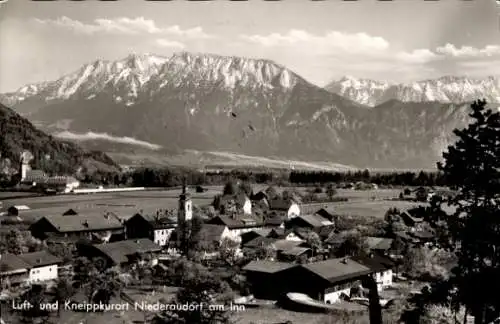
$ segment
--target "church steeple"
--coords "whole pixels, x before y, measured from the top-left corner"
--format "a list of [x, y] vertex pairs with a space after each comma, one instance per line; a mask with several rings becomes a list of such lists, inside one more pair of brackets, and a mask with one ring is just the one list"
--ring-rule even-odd
[[187, 190], [187, 185], [186, 178], [183, 179], [182, 191], [179, 197], [178, 218], [178, 223], [180, 224], [181, 222], [188, 221], [192, 219], [192, 204], [191, 200], [190, 195]]

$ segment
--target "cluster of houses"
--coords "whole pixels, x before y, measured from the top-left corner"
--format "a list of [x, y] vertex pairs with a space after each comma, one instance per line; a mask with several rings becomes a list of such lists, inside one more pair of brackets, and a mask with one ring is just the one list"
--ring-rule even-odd
[[[277, 252], [275, 257], [251, 261], [243, 269], [256, 297], [275, 298], [287, 292], [301, 292], [326, 303], [333, 303], [349, 295], [351, 290], [359, 286], [366, 276], [371, 275], [375, 278], [379, 289], [391, 286], [394, 264], [387, 256], [394, 239], [369, 237], [365, 241], [372, 253], [364, 257], [333, 258], [329, 255], [322, 254], [309, 241], [311, 233], [316, 233], [324, 248], [334, 247], [340, 243], [335, 227], [336, 217], [332, 209], [324, 204], [300, 204], [292, 199], [269, 199], [265, 193], [261, 192], [252, 196], [236, 195], [221, 198], [220, 205], [224, 212], [203, 221], [199, 237], [207, 243], [217, 245], [228, 239], [237, 242], [243, 254], [260, 249], [270, 248]], [[150, 261], [153, 266], [177, 244], [180, 236], [179, 225], [193, 219], [193, 204], [185, 186], [179, 200], [177, 215], [165, 215], [158, 213], [151, 215], [139, 212], [126, 217], [110, 212], [77, 212], [71, 209], [60, 215], [44, 215], [28, 228], [33, 236], [50, 244], [76, 243], [78, 255], [93, 259], [101, 268], [131, 264], [139, 259]], [[20, 255], [3, 254], [0, 260], [0, 280], [15, 283], [51, 280], [56, 278], [61, 260], [44, 251]], [[267, 206], [265, 215], [255, 215], [251, 209], [255, 206]], [[15, 207], [9, 213], [19, 213], [19, 207]], [[418, 218], [408, 214], [409, 219], [414, 221]]]
[[40, 170], [32, 170], [30, 166], [27, 162], [23, 160], [20, 167], [20, 186], [25, 187], [29, 189], [35, 189], [42, 190], [46, 192], [63, 192], [68, 193], [80, 186], [80, 182], [72, 176], [48, 176], [44, 171]]

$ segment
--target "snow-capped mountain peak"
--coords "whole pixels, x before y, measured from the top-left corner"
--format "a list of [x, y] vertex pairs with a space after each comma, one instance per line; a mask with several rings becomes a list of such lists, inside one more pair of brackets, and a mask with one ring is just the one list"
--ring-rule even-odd
[[453, 76], [450, 75], [437, 78], [408, 83], [395, 83], [350, 77], [344, 77], [327, 85], [325, 88], [329, 91], [346, 97], [356, 102], [370, 106], [374, 106], [389, 100], [394, 99], [404, 102], [421, 102], [438, 101], [444, 103], [460, 103], [469, 102], [481, 98], [485, 98], [488, 102], [495, 103], [500, 103], [500, 78], [492, 76], [480, 79], [463, 76]]

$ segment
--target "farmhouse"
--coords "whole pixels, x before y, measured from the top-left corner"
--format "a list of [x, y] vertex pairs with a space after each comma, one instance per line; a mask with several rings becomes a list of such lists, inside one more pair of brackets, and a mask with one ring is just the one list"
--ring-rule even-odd
[[395, 267], [395, 263], [389, 259], [382, 256], [373, 255], [369, 257], [353, 257], [353, 260], [370, 268], [374, 271], [375, 279], [377, 284], [377, 288], [380, 292], [385, 288], [392, 286], [393, 278], [393, 268]]
[[165, 217], [139, 214], [139, 213], [133, 216], [125, 222], [126, 237], [129, 239], [144, 238], [148, 238], [158, 245], [163, 246], [167, 245], [173, 232], [177, 226], [177, 222], [175, 220]]
[[227, 226], [223, 225], [205, 224], [201, 227], [200, 234], [200, 241], [204, 243], [204, 245], [209, 246], [216, 247], [220, 246], [221, 243], [224, 238], [231, 238], [231, 233]]
[[26, 283], [41, 282], [49, 280], [53, 280], [58, 278], [58, 266], [62, 261], [57, 257], [45, 251], [38, 251], [40, 252], [28, 253], [19, 255], [9, 254], [11, 253], [2, 254], [0, 258], [0, 281], [7, 282], [12, 285], [18, 285], [22, 283]]
[[123, 266], [130, 265], [138, 261], [149, 261], [154, 265], [157, 259], [157, 254], [161, 251], [161, 247], [148, 239], [132, 239], [134, 240], [129, 240], [93, 245], [84, 243], [80, 244], [77, 244], [78, 255], [86, 257], [91, 260], [101, 269], [103, 269], [118, 265]]
[[101, 212], [94, 213], [90, 212], [89, 213], [65, 216], [61, 215], [52, 215], [43, 217], [30, 226], [30, 230], [33, 236], [44, 241], [48, 236], [58, 236], [68, 238], [85, 238], [91, 240], [111, 241], [114, 237], [124, 235], [124, 228], [122, 223], [116, 218], [108, 214], [104, 214]]
[[274, 199], [269, 201], [269, 209], [272, 211], [280, 211], [285, 213], [288, 219], [299, 216], [301, 213], [299, 205], [297, 203], [290, 199]]
[[237, 239], [244, 233], [246, 233], [256, 229], [260, 229], [264, 227], [263, 223], [249, 216], [243, 216], [240, 218], [235, 215], [232, 217], [221, 215], [213, 218], [208, 221], [207, 224], [211, 224], [227, 226], [228, 230], [229, 228], [230, 235], [233, 239]]
[[269, 207], [269, 198], [267, 194], [262, 191], [260, 191], [255, 194], [252, 195], [250, 199], [251, 199], [252, 203], [254, 206], [265, 207]]
[[351, 288], [360, 286], [362, 281], [366, 276], [375, 272], [374, 270], [351, 259], [345, 258], [340, 259], [330, 259], [323, 261], [301, 265], [288, 273], [293, 278], [301, 278], [301, 280], [290, 280], [291, 285], [288, 292], [293, 292], [304, 293], [317, 300], [328, 303], [333, 303], [339, 301], [342, 295], [350, 296]]
[[267, 236], [271, 233], [272, 229], [268, 228], [263, 228], [261, 229], [256, 229], [248, 232], [241, 235], [241, 243], [243, 244], [252, 240], [258, 237], [269, 237]]
[[6, 253], [0, 255], [0, 281], [5, 284], [9, 284], [15, 286], [28, 281], [29, 279], [29, 272], [30, 266], [20, 258], [13, 254]]
[[62, 260], [46, 251], [41, 251], [37, 252], [29, 253], [18, 255], [19, 258], [29, 265], [29, 275], [28, 282], [39, 282], [43, 281], [54, 280], [58, 278], [58, 267], [62, 262]]
[[394, 240], [389, 238], [375, 237], [366, 237], [365, 240], [367, 246], [370, 251], [377, 253], [381, 255], [385, 255], [391, 249], [393, 241]]
[[333, 224], [332, 222], [326, 219], [319, 215], [314, 214], [314, 215], [307, 214], [303, 214], [293, 218], [288, 221], [285, 225], [286, 228], [306, 228], [312, 230], [327, 226], [332, 226]]
[[283, 273], [297, 266], [290, 263], [261, 260], [259, 261], [252, 261], [241, 269], [245, 272], [246, 277], [252, 288], [252, 294], [257, 298], [276, 300], [282, 295], [282, 293], [287, 291], [288, 282], [285, 280], [290, 277], [283, 275]]
[[244, 194], [237, 194], [235, 195], [225, 195], [220, 198], [220, 209], [222, 214], [241, 213], [248, 215], [252, 215], [252, 204], [250, 198]]

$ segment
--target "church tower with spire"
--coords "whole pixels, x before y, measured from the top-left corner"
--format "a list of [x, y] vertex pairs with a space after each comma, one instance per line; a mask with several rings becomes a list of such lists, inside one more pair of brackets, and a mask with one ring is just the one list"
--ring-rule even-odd
[[192, 203], [189, 192], [187, 192], [187, 188], [186, 181], [184, 178], [182, 189], [182, 193], [179, 197], [178, 216], [178, 224], [180, 224], [184, 222], [189, 221], [192, 219]]

